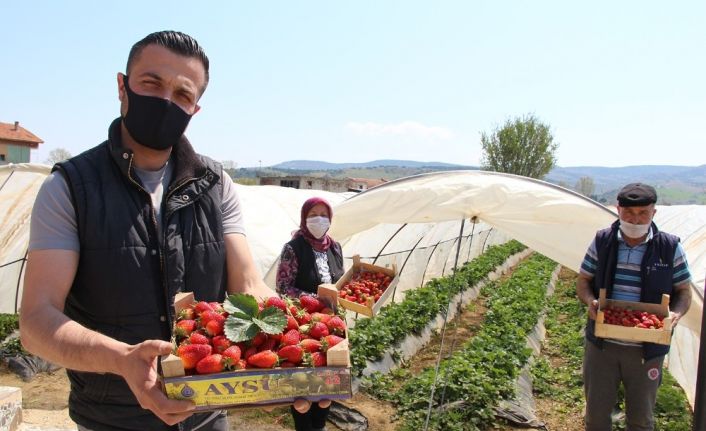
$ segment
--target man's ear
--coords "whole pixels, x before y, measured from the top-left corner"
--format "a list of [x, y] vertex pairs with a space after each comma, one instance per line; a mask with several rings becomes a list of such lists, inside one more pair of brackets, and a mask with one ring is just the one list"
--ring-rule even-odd
[[126, 79], [126, 75], [120, 72], [117, 74], [118, 94], [119, 99], [122, 103], [127, 97], [126, 92], [124, 85], [124, 81], [122, 80]]

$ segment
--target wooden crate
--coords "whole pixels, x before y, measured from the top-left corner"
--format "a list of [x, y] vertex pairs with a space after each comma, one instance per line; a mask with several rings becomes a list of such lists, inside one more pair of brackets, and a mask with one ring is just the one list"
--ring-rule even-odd
[[[620, 301], [607, 299], [605, 289], [601, 289], [599, 296], [599, 307], [595, 324], [595, 336], [602, 338], [607, 338], [637, 342], [647, 342], [666, 345], [671, 344], [672, 325], [672, 321], [669, 315], [669, 303], [670, 299], [669, 295], [663, 294], [661, 303], [657, 304], [638, 302]], [[603, 310], [608, 307], [649, 312], [664, 318], [663, 323], [663, 328], [659, 329], [649, 329], [629, 327], [604, 323], [605, 315]]]
[[338, 297], [338, 304], [343, 308], [371, 317], [377, 314], [382, 307], [390, 300], [395, 290], [395, 287], [400, 280], [396, 272], [396, 267], [393, 263], [392, 268], [383, 267], [361, 262], [359, 255], [353, 255], [353, 264], [338, 281], [335, 285], [322, 285], [325, 286], [334, 286], [337, 292], [349, 281], [351, 280], [354, 274], [361, 272], [380, 272], [390, 276], [392, 280], [387, 288], [380, 297], [378, 301], [374, 301], [374, 298], [368, 298], [366, 304], [362, 304]]
[[[327, 366], [314, 368], [306, 367], [263, 369], [250, 369], [203, 375], [186, 375], [180, 358], [173, 354], [162, 356], [161, 361], [161, 372], [164, 391], [170, 399], [191, 399], [196, 405], [196, 411], [208, 411], [226, 408], [246, 408], [267, 405], [280, 405], [289, 404], [299, 397], [314, 401], [325, 399], [346, 399], [352, 397], [352, 379], [347, 335], [344, 340], [327, 351]], [[175, 301], [175, 308], [177, 312], [193, 303], [193, 293], [177, 294]], [[338, 292], [325, 289], [319, 292], [322, 299], [335, 309]]]

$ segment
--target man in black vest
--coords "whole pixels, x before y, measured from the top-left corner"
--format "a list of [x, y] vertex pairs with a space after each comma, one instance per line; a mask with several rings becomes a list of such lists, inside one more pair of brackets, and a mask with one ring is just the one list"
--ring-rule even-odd
[[608, 228], [598, 231], [584, 258], [577, 283], [577, 296], [588, 308], [588, 314], [583, 371], [586, 402], [586, 431], [608, 431], [612, 429], [611, 414], [616, 402], [618, 387], [622, 381], [625, 391], [627, 431], [650, 430], [654, 428], [654, 409], [657, 391], [662, 378], [662, 363], [670, 347], [665, 345], [596, 338], [594, 331], [600, 289], [606, 289], [608, 299], [660, 303], [662, 294], [670, 294], [670, 315], [674, 325], [687, 312], [691, 302], [690, 272], [678, 237], [658, 230], [653, 221], [657, 196], [654, 187], [641, 183], [631, 183], [622, 188], [617, 197], [619, 219]]
[[[225, 412], [194, 414], [192, 402], [167, 399], [161, 390], [156, 369], [157, 357], [171, 352], [170, 333], [175, 318], [173, 304], [175, 293], [192, 291], [199, 300], [223, 302], [226, 293], [243, 292], [262, 298], [276, 295], [264, 284], [252, 258], [243, 229], [240, 204], [232, 182], [218, 163], [195, 152], [183, 134], [192, 116], [200, 110], [198, 103], [209, 81], [209, 60], [194, 38], [177, 31], [154, 32], [132, 46], [125, 73], [117, 75], [120, 115], [109, 127], [107, 141], [69, 160], [56, 165], [39, 192], [32, 214], [29, 252], [20, 315], [22, 343], [28, 351], [67, 368], [71, 386], [69, 413], [81, 430], [214, 430], [228, 430]], [[309, 404], [301, 399], [295, 406], [305, 411]]]

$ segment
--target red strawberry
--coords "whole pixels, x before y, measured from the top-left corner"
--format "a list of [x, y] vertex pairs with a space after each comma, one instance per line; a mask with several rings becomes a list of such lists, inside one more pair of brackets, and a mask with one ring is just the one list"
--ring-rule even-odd
[[266, 350], [257, 353], [247, 358], [247, 363], [255, 367], [260, 368], [273, 368], [277, 364], [278, 360], [277, 354], [270, 350]]
[[175, 328], [175, 332], [177, 336], [182, 337], [188, 337], [196, 328], [196, 320], [186, 319], [185, 320], [181, 320], [176, 323]]
[[224, 370], [222, 354], [212, 354], [205, 357], [198, 362], [196, 366], [196, 370], [198, 374], [209, 374], [222, 372]]
[[223, 351], [222, 355], [225, 361], [231, 366], [235, 366], [241, 359], [241, 352], [240, 348], [236, 345], [232, 345]]
[[320, 322], [312, 323], [307, 333], [313, 338], [319, 340], [325, 336], [329, 335], [328, 327], [324, 323]]
[[268, 338], [262, 345], [258, 346], [257, 350], [260, 352], [261, 351], [270, 350], [274, 350], [277, 345], [279, 344], [278, 340], [272, 338]]
[[247, 359], [251, 356], [257, 353], [257, 347], [253, 346], [247, 348], [242, 355], [243, 359]]
[[234, 369], [237, 370], [242, 370], [247, 368], [247, 364], [246, 360], [242, 359], [241, 359], [234, 364]]
[[192, 344], [210, 344], [210, 339], [205, 335], [200, 332], [193, 332], [190, 336], [188, 341]]
[[194, 369], [200, 360], [211, 354], [212, 348], [209, 344], [184, 344], [177, 348], [177, 354], [180, 358], [183, 364], [185, 370]]
[[299, 298], [301, 305], [305, 309], [310, 313], [312, 313], [320, 311], [324, 308], [324, 304], [316, 297], [311, 295], [302, 294]]
[[277, 353], [278, 356], [284, 360], [288, 361], [294, 364], [297, 364], [301, 362], [304, 352], [301, 346], [295, 345], [288, 345], [281, 348]]
[[322, 351], [325, 352], [330, 348], [338, 344], [344, 339], [336, 335], [327, 335], [329, 336], [325, 336], [322, 340]]
[[217, 302], [209, 302], [209, 304], [213, 310], [219, 313], [221, 313], [223, 310], [222, 304], [221, 304]]
[[295, 317], [299, 325], [305, 325], [311, 322], [311, 315], [307, 312], [304, 310], [299, 310], [295, 316]]
[[257, 347], [261, 345], [266, 341], [267, 337], [266, 333], [260, 332], [251, 340], [250, 344], [253, 346]]
[[224, 321], [212, 320], [205, 325], [205, 330], [207, 334], [214, 337], [220, 335], [224, 334]]
[[285, 329], [285, 331], [286, 331], [299, 328], [299, 324], [296, 319], [292, 316], [291, 315], [287, 315], [287, 325]]
[[189, 307], [182, 309], [178, 314], [178, 319], [181, 320], [193, 320], [196, 316], [196, 314], [193, 308]]
[[345, 322], [338, 316], [333, 316], [326, 324], [329, 330], [329, 333], [334, 334], [341, 336], [345, 335], [346, 326]]
[[200, 323], [202, 327], [206, 327], [207, 324], [211, 321], [216, 321], [220, 323], [225, 323], [225, 317], [219, 313], [211, 310], [207, 310], [200, 314]]
[[288, 331], [282, 336], [281, 340], [281, 344], [284, 345], [295, 345], [299, 343], [301, 339], [301, 337], [299, 331], [295, 329], [293, 329]]
[[199, 315], [206, 311], [213, 311], [213, 309], [210, 304], [204, 301], [199, 301], [199, 302], [195, 304], [193, 308], [196, 314]]
[[300, 342], [300, 346], [306, 351], [311, 353], [316, 352], [321, 350], [322, 345], [320, 341], [312, 339], [305, 339]]
[[214, 336], [211, 342], [215, 352], [220, 353], [224, 352], [227, 349], [232, 345], [231, 341], [222, 335]]
[[311, 320], [314, 322], [321, 322], [325, 324], [329, 323], [328, 322], [332, 317], [331, 315], [325, 314], [318, 312], [316, 312], [311, 314]]
[[321, 352], [315, 352], [311, 353], [304, 354], [303, 364], [312, 367], [322, 367], [327, 365], [326, 355]]
[[281, 298], [279, 297], [269, 297], [265, 302], [264, 306], [265, 308], [270, 307], [275, 307], [280, 309], [286, 313], [287, 311], [287, 305], [285, 301]]

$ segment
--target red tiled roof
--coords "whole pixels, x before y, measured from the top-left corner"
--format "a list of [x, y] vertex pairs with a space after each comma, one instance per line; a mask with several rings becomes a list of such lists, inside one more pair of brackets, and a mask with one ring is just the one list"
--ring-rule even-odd
[[13, 141], [23, 143], [35, 144], [43, 143], [44, 141], [24, 128], [18, 123], [6, 123], [0, 122], [0, 140]]
[[348, 181], [351, 182], [366, 184], [368, 188], [370, 188], [384, 183], [388, 181], [384, 179], [380, 179], [358, 178], [348, 178]]

